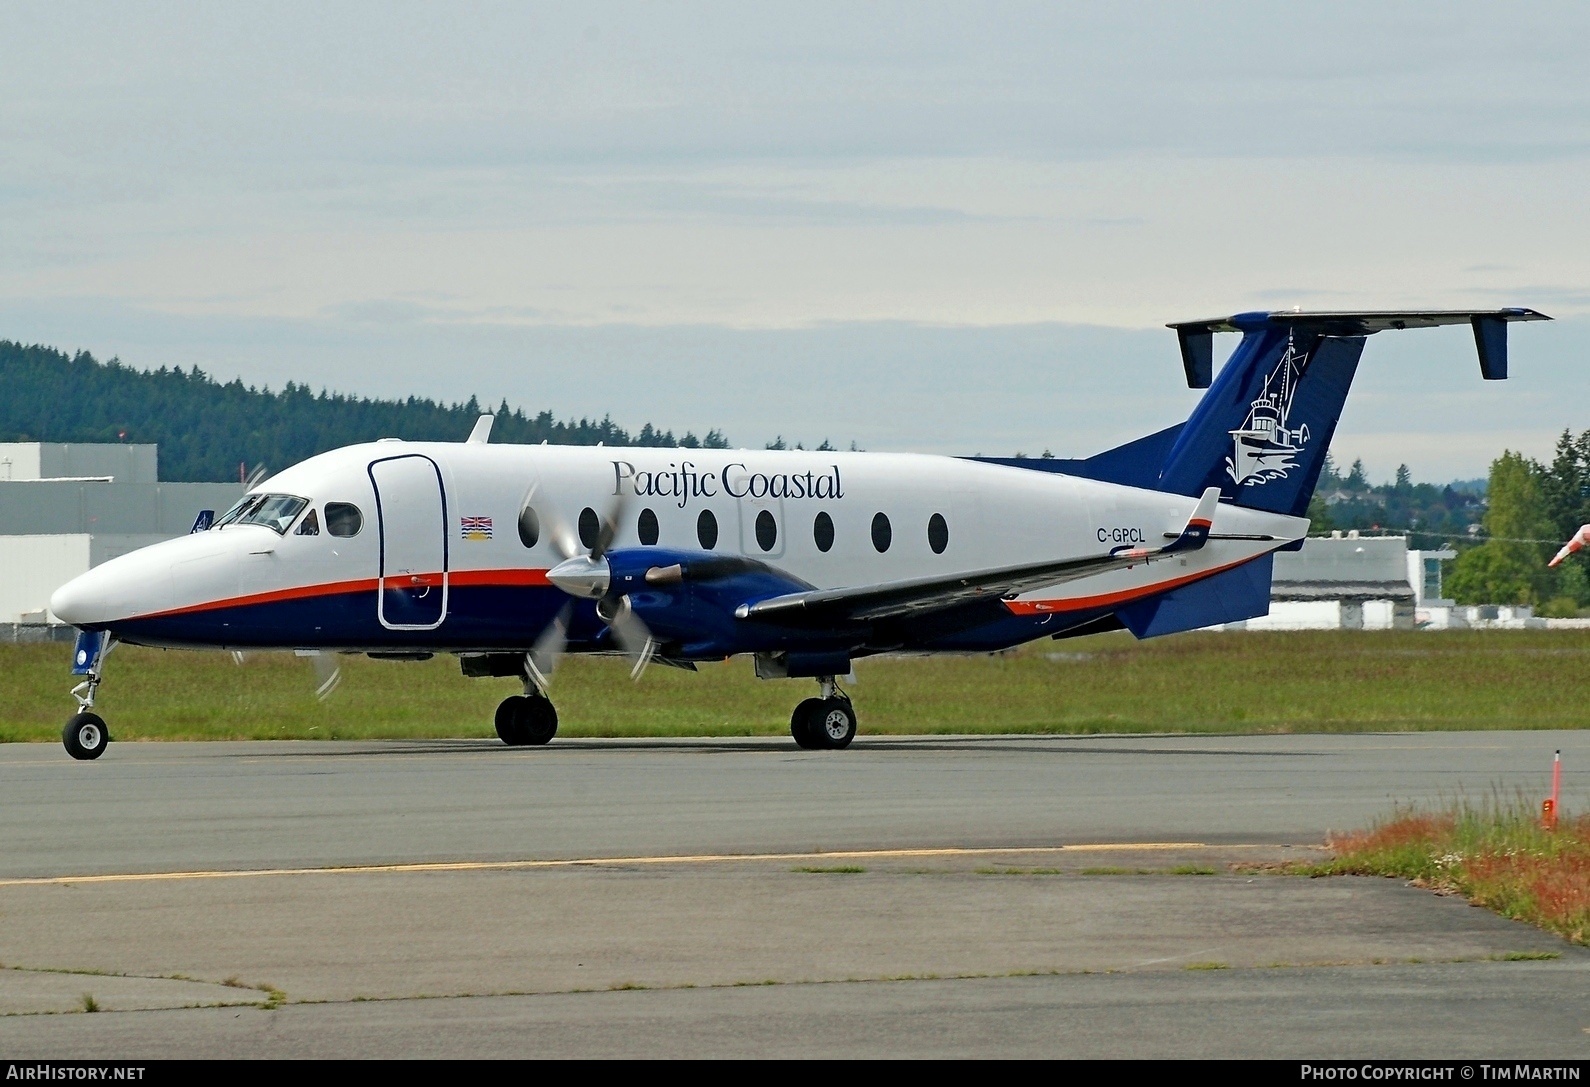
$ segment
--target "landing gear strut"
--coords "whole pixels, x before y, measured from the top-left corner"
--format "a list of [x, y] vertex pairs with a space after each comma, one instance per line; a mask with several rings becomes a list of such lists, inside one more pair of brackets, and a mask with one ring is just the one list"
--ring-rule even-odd
[[855, 736], [857, 725], [857, 718], [850, 699], [839, 687], [832, 676], [817, 677], [821, 688], [821, 697], [806, 699], [797, 706], [791, 717], [791, 734], [798, 746], [804, 749], [841, 749], [847, 747]]
[[70, 692], [78, 704], [79, 711], [66, 724], [62, 732], [63, 745], [70, 756], [78, 760], [93, 760], [103, 754], [110, 740], [108, 729], [102, 717], [92, 711], [99, 685], [102, 681], [103, 662], [114, 643], [108, 632], [84, 632], [79, 634], [74, 650], [73, 673], [87, 677]]

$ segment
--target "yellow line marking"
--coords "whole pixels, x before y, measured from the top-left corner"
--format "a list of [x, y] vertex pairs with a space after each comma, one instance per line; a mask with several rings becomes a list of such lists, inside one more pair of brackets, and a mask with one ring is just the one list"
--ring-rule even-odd
[[[35, 877], [0, 879], [0, 887], [238, 878], [332, 874], [415, 873], [524, 870], [632, 865], [679, 865], [758, 861], [806, 861], [988, 856], [993, 855], [1049, 855], [1072, 852], [1159, 851], [1211, 848], [1200, 842], [1163, 842], [1159, 843], [1106, 843], [1037, 847], [953, 847], [740, 854], [715, 854], [497, 861], [424, 862], [371, 865], [231, 870], [212, 870]], [[1222, 848], [1257, 848], [1253, 846], [1228, 846]]]

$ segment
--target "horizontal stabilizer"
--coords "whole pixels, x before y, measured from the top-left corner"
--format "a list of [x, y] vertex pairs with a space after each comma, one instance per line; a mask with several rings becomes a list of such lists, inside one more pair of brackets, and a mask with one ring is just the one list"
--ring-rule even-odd
[[1288, 329], [1311, 336], [1361, 337], [1384, 331], [1469, 323], [1474, 331], [1483, 377], [1491, 381], [1507, 377], [1506, 326], [1510, 322], [1550, 320], [1547, 316], [1527, 307], [1487, 311], [1453, 310], [1407, 311], [1304, 311], [1252, 312], [1220, 318], [1168, 324], [1177, 332], [1187, 380], [1190, 388], [1209, 388], [1212, 378], [1212, 337], [1215, 332], [1257, 332], [1269, 329]]

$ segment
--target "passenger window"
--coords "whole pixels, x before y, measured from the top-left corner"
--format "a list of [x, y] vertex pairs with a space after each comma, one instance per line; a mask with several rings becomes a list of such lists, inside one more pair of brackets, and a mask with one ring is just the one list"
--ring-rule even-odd
[[303, 518], [295, 532], [296, 535], [309, 536], [317, 536], [320, 532], [319, 522], [316, 509], [311, 508]]
[[941, 514], [935, 513], [928, 522], [927, 533], [929, 544], [935, 554], [942, 554], [947, 547], [949, 536], [947, 522]]
[[825, 512], [819, 512], [814, 519], [813, 529], [814, 541], [820, 552], [828, 552], [833, 545], [835, 536], [834, 527], [831, 517]]
[[758, 545], [764, 551], [771, 551], [777, 543], [777, 525], [775, 519], [770, 511], [764, 509], [758, 513], [755, 522], [755, 533]]
[[657, 517], [653, 510], [646, 508], [640, 512], [637, 523], [637, 534], [641, 544], [647, 546], [655, 545], [659, 537], [659, 525]]
[[718, 539], [719, 531], [717, 521], [713, 513], [709, 510], [702, 510], [697, 521], [697, 535], [700, 546], [705, 550], [712, 550], [715, 546]]
[[327, 502], [324, 507], [326, 530], [331, 536], [344, 538], [356, 536], [362, 529], [363, 518], [359, 508], [352, 504], [341, 502]]
[[889, 548], [892, 541], [892, 528], [888, 518], [884, 513], [880, 512], [873, 517], [871, 528], [871, 536], [874, 547], [880, 553], [886, 552]]
[[541, 529], [539, 518], [534, 509], [527, 505], [522, 511], [518, 519], [518, 533], [522, 543], [527, 548], [533, 548], [538, 543]]
[[598, 542], [600, 531], [600, 519], [592, 507], [586, 507], [581, 511], [578, 521], [578, 532], [581, 542], [587, 550], [593, 550]]

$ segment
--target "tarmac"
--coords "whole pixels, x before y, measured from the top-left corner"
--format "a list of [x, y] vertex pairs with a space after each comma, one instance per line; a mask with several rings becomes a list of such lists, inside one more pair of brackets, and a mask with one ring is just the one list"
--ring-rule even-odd
[[1276, 863], [1318, 857], [1327, 830], [1361, 827], [1400, 804], [1544, 796], [1554, 748], [1564, 751], [1564, 807], [1584, 810], [1590, 781], [1590, 736], [1571, 731], [1257, 737], [862, 737], [846, 752], [801, 752], [786, 740], [557, 741], [535, 750], [474, 741], [114, 744], [97, 763], [75, 763], [54, 745], [0, 746], [0, 1057], [24, 1059], [285, 1056], [1093, 1056], [1496, 1059], [1590, 1057], [1590, 951], [1454, 899], [1384, 879], [1276, 875]]

